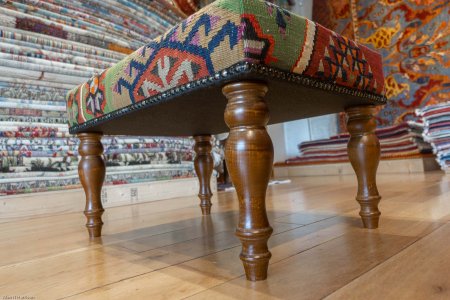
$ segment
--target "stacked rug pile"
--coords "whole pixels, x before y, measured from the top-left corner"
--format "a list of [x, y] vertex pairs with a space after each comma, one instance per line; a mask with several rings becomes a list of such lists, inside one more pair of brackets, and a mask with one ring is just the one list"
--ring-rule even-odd
[[[79, 187], [77, 172], [77, 139], [69, 135], [65, 111], [65, 95], [68, 90], [114, 64], [185, 17], [183, 13], [166, 1], [116, 0], [100, 1], [96, 0], [46, 1], [22, 0], [0, 0], [0, 195]], [[104, 137], [107, 172], [106, 185], [193, 176], [192, 153], [192, 139], [182, 138], [135, 137]]]
[[447, 172], [450, 172], [450, 102], [427, 106], [423, 108], [416, 110], [416, 115], [420, 118], [416, 126], [423, 126], [423, 136], [424, 140], [430, 143], [437, 160], [442, 169]]
[[[414, 157], [422, 154], [431, 152], [431, 146], [422, 140], [422, 127], [410, 122], [394, 126], [377, 129], [376, 133], [380, 141], [381, 147], [381, 159]], [[299, 145], [300, 156], [286, 160], [286, 164], [301, 164], [328, 163], [343, 162], [348, 161], [347, 149], [347, 145], [349, 138], [349, 134], [347, 133], [331, 137], [327, 139], [304, 142]]]

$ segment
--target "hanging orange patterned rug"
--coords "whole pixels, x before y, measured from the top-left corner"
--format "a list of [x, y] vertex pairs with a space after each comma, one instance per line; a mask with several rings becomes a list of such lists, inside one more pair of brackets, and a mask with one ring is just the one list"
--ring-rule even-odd
[[314, 0], [314, 20], [346, 36], [356, 39], [361, 43], [377, 51], [382, 54], [386, 93], [388, 104], [378, 112], [378, 122], [381, 126], [398, 124], [406, 120], [414, 119], [414, 109], [424, 106], [446, 101], [450, 98], [450, 45], [448, 41], [450, 37], [449, 14], [450, 2], [446, 0], [421, 0], [401, 1], [397, 0], [383, 1], [357, 0]]

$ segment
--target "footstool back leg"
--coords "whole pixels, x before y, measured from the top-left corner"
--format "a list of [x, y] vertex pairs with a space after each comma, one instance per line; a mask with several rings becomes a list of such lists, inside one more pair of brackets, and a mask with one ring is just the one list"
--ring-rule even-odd
[[266, 192], [273, 164], [273, 147], [272, 142], [266, 130], [266, 126], [269, 119], [269, 113], [267, 105], [263, 98], [268, 90], [266, 85], [262, 83], [246, 82], [230, 83], [223, 88], [223, 92], [228, 100], [225, 112], [225, 122], [231, 130], [225, 148], [225, 157], [231, 179], [235, 187], [239, 201], [239, 220], [236, 233], [242, 244], [242, 250], [240, 257], [243, 263], [247, 279], [253, 281], [266, 279], [268, 265], [271, 254], [268, 249], [267, 242], [273, 230], [269, 224], [266, 212], [265, 201]]
[[209, 215], [211, 210], [211, 199], [212, 195], [210, 184], [211, 177], [213, 170], [214, 163], [212, 154], [211, 135], [200, 135], [194, 136], [195, 142], [194, 149], [196, 156], [194, 162], [195, 170], [199, 180], [199, 191], [198, 196], [200, 199], [200, 205], [203, 215]]
[[346, 125], [351, 137], [348, 144], [348, 153], [350, 161], [357, 176], [358, 184], [358, 190], [356, 200], [360, 203], [361, 209], [359, 213], [363, 221], [364, 227], [373, 229], [378, 227], [379, 218], [381, 213], [378, 208], [379, 203], [381, 198], [378, 192], [376, 182], [376, 173], [380, 157], [380, 144], [375, 133], [376, 123], [374, 116], [376, 110], [374, 106], [361, 106], [357, 107], [352, 107], [346, 110], [348, 120]]
[[81, 133], [77, 135], [80, 140], [79, 148], [78, 150], [81, 157], [78, 167], [79, 178], [84, 189], [86, 197], [86, 204], [84, 213], [87, 219], [86, 226], [88, 230], [90, 238], [100, 237], [103, 223], [101, 217], [104, 211], [101, 201], [101, 191], [105, 175], [105, 164], [101, 155], [103, 154], [103, 147], [101, 141], [102, 134], [98, 133]]

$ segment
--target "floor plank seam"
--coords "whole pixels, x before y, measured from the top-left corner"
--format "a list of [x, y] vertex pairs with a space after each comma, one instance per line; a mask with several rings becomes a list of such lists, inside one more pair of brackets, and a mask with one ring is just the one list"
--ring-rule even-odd
[[283, 224], [287, 224], [298, 225], [304, 227], [302, 226], [307, 226], [317, 223], [327, 220], [337, 217], [337, 215], [333, 215], [335, 216], [331, 216], [327, 218], [318, 220], [310, 223], [302, 224], [297, 223], [293, 222], [276, 221], [276, 218], [274, 222]]
[[52, 254], [47, 256], [36, 257], [32, 259], [24, 261], [16, 262], [9, 264], [0, 266], [0, 269], [18, 266], [25, 264], [30, 263], [37, 261], [42, 260], [49, 258], [52, 258], [67, 255], [65, 254], [75, 253], [87, 250], [90, 248], [93, 248], [90, 250], [94, 250], [102, 247], [97, 244], [96, 245], [84, 246], [83, 247], [65, 251], [61, 253]]
[[[35, 216], [30, 216], [16, 217], [15, 219], [3, 221], [0, 221], [0, 224], [4, 224], [16, 222], [35, 220], [41, 219], [43, 218], [54, 217], [56, 213], [52, 213], [48, 214], [44, 214]], [[182, 197], [178, 197], [176, 198], [164, 199], [138, 203], [129, 203], [129, 204], [110, 207], [106, 208], [109, 210], [116, 209], [123, 207], [129, 207], [143, 205], [147, 205], [151, 203], [154, 203], [162, 201], [173, 200], [180, 198], [184, 198]], [[77, 215], [83, 212], [83, 210], [79, 210], [81, 211], [76, 211], [58, 212], [56, 215], [59, 216], [72, 215], [70, 214]], [[193, 204], [188, 206], [179, 208], [171, 209], [163, 212], [169, 212], [169, 211], [182, 209], [189, 208], [193, 208], [197, 206]], [[162, 212], [151, 212], [147, 214], [155, 214], [160, 213]], [[113, 221], [119, 220], [125, 218], [120, 218]], [[144, 213], [143, 215], [148, 215]]]
[[[135, 252], [136, 254], [140, 254], [144, 253], [148, 251], [157, 250], [157, 249], [172, 246], [181, 243], [192, 241], [203, 237], [205, 238], [213, 236], [217, 234], [223, 233], [226, 232], [231, 232], [234, 230], [221, 230], [223, 231], [214, 232], [214, 233], [202, 236], [199, 236], [188, 239], [178, 242], [176, 242], [164, 245], [159, 247], [153, 248], [148, 249], [143, 251], [136, 251], [136, 250], [125, 247], [126, 246], [116, 245], [116, 246], [120, 247], [120, 248]], [[160, 234], [156, 235], [152, 235], [152, 237], [155, 236], [155, 237], [159, 235]], [[187, 227], [190, 228], [192, 227]], [[184, 229], [179, 229], [182, 230]]]
[[[125, 207], [130, 208], [152, 204], [158, 202], [168, 201], [173, 200], [179, 198], [174, 198], [170, 199], [166, 199], [147, 202], [139, 203], [127, 204], [127, 205], [111, 207], [106, 209], [106, 212], [103, 217], [104, 222], [114, 223], [120, 220], [125, 220], [130, 218], [126, 216], [122, 217], [116, 219], [108, 220], [108, 214], [111, 210], [123, 208]], [[198, 205], [193, 204], [192, 205], [184, 206], [161, 211], [150, 211], [146, 213], [141, 213], [140, 212], [139, 217], [155, 215], [159, 215], [163, 213], [171, 213], [184, 210], [187, 209], [194, 209], [192, 210], [198, 209]], [[76, 214], [80, 214], [78, 213], [73, 213]], [[214, 201], [213, 204], [214, 206]], [[223, 211], [226, 212], [228, 211]]]

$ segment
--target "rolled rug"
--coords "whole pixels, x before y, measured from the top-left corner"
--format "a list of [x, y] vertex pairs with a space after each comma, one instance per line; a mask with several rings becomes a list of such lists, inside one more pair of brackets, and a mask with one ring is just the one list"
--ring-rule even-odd
[[[185, 14], [166, 1], [123, 0], [87, 1], [76, 0], [70, 1], [59, 0], [45, 1], [21, 0], [0, 0], [0, 163], [0, 192], [4, 194], [31, 192], [79, 187], [76, 171], [78, 160], [78, 139], [68, 134], [65, 96], [68, 90], [121, 60], [128, 53], [137, 49], [185, 18]], [[103, 141], [105, 148], [105, 159], [107, 166], [106, 185], [193, 176], [193, 140], [184, 138], [138, 137], [105, 137]]]

